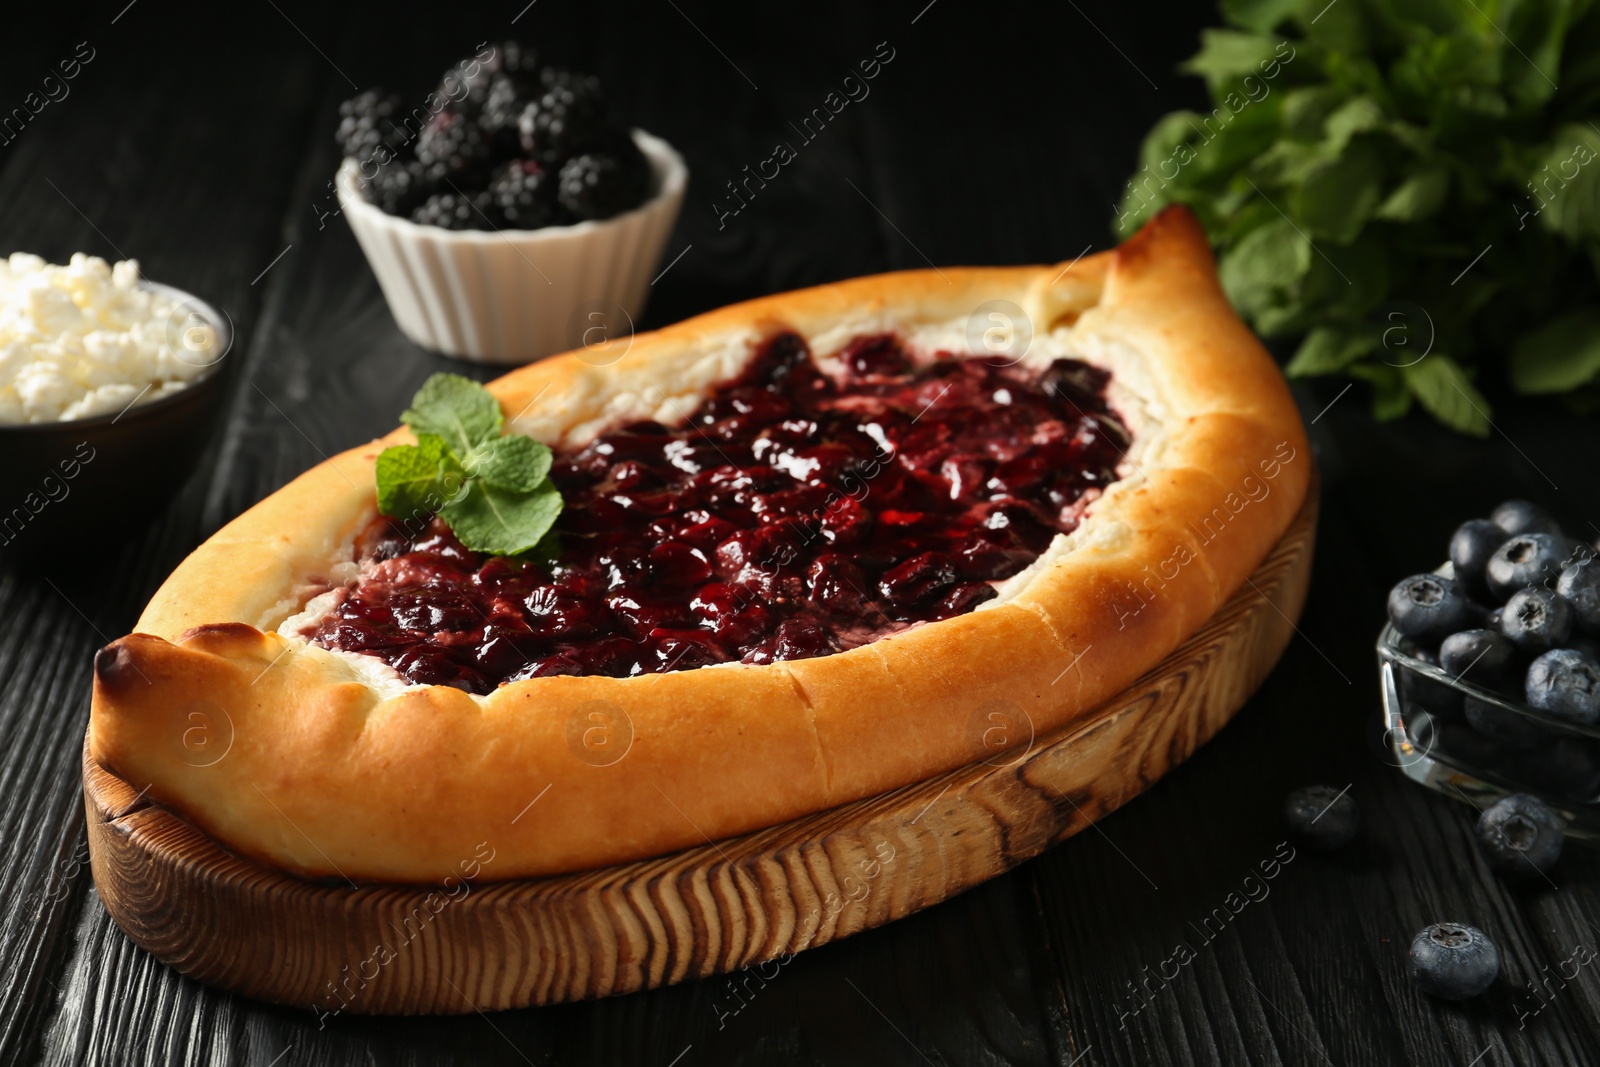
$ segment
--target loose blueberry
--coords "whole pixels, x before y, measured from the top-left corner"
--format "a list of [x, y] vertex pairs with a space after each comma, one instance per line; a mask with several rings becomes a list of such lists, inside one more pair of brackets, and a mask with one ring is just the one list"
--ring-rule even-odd
[[1442, 999], [1464, 1000], [1481, 994], [1493, 984], [1499, 973], [1499, 954], [1496, 947], [1480, 929], [1461, 923], [1439, 923], [1426, 928], [1416, 936], [1411, 945], [1408, 970], [1412, 981], [1425, 993]]
[[1391, 623], [1404, 636], [1420, 642], [1431, 644], [1454, 632], [1466, 628], [1473, 619], [1470, 604], [1458, 585], [1451, 579], [1432, 574], [1418, 574], [1403, 580], [1391, 590], [1388, 600], [1388, 612]]
[[1529, 715], [1468, 694], [1463, 701], [1463, 711], [1467, 722], [1474, 731], [1497, 744], [1502, 752], [1516, 752], [1532, 749], [1553, 739], [1551, 731], [1537, 722]]
[[1600, 632], [1600, 560], [1590, 557], [1568, 563], [1563, 567], [1556, 586], [1556, 592], [1572, 604], [1577, 624], [1582, 629], [1593, 632]]
[[1439, 665], [1447, 674], [1477, 682], [1492, 682], [1503, 678], [1511, 667], [1515, 657], [1515, 647], [1503, 634], [1487, 629], [1473, 629], [1459, 632], [1446, 637], [1439, 650]]
[[1506, 603], [1501, 622], [1502, 633], [1515, 645], [1526, 652], [1538, 654], [1563, 644], [1571, 635], [1574, 611], [1568, 602], [1549, 590], [1539, 587], [1528, 587], [1516, 592]]
[[1296, 835], [1315, 848], [1330, 850], [1347, 844], [1356, 836], [1360, 823], [1359, 809], [1348, 791], [1321, 785], [1302, 787], [1290, 793], [1285, 803], [1284, 814], [1289, 827]]
[[1497, 549], [1487, 563], [1485, 571], [1490, 592], [1502, 601], [1518, 589], [1530, 586], [1553, 586], [1575, 548], [1573, 543], [1557, 534], [1528, 533], [1513, 536]]
[[1478, 599], [1488, 598], [1489, 590], [1485, 571], [1490, 558], [1511, 535], [1492, 521], [1481, 519], [1472, 519], [1459, 526], [1451, 539], [1449, 553], [1455, 576], [1465, 590]]
[[1600, 663], [1585, 653], [1576, 650], [1558, 648], [1544, 653], [1535, 659], [1527, 671], [1525, 688], [1528, 705], [1564, 720], [1584, 725], [1594, 724], [1600, 717]]
[[1495, 508], [1491, 515], [1491, 521], [1512, 536], [1530, 533], [1561, 534], [1560, 526], [1547, 511], [1525, 500], [1508, 500]]
[[1490, 865], [1502, 874], [1519, 875], [1548, 872], [1560, 857], [1564, 839], [1563, 821], [1545, 802], [1530, 794], [1514, 794], [1502, 798], [1482, 812], [1477, 824], [1477, 839]]

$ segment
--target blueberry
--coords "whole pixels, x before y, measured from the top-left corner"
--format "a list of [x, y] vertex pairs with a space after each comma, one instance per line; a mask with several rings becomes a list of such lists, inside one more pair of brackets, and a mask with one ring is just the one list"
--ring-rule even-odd
[[1391, 623], [1404, 636], [1430, 644], [1469, 625], [1473, 612], [1467, 599], [1454, 580], [1432, 574], [1418, 574], [1403, 580], [1391, 590], [1388, 600], [1388, 612]]
[[1472, 629], [1458, 632], [1445, 638], [1439, 649], [1439, 667], [1455, 678], [1465, 678], [1477, 682], [1491, 682], [1503, 678], [1511, 667], [1515, 656], [1515, 647], [1503, 634], [1487, 629]]
[[1463, 712], [1467, 722], [1474, 731], [1495, 743], [1501, 752], [1516, 752], [1531, 749], [1552, 740], [1552, 733], [1528, 715], [1468, 694], [1464, 700]]
[[1491, 520], [1473, 519], [1462, 524], [1455, 532], [1450, 543], [1449, 554], [1455, 576], [1465, 590], [1477, 598], [1487, 598], [1489, 592], [1485, 570], [1488, 562], [1494, 553], [1511, 535]]
[[1534, 788], [1553, 793], [1572, 800], [1588, 801], [1600, 791], [1600, 756], [1592, 743], [1570, 737], [1564, 737], [1540, 749], [1511, 755], [1507, 761], [1506, 772], [1512, 778]]
[[1563, 568], [1556, 586], [1557, 593], [1572, 604], [1578, 626], [1591, 632], [1600, 631], [1600, 560], [1589, 557], [1567, 563]]
[[1291, 792], [1285, 802], [1284, 815], [1291, 830], [1311, 846], [1326, 850], [1340, 847], [1354, 839], [1361, 823], [1359, 810], [1347, 789], [1339, 790], [1329, 786], [1315, 785], [1301, 788]]
[[1463, 695], [1460, 689], [1414, 670], [1402, 672], [1402, 690], [1408, 702], [1435, 714], [1441, 714], [1458, 720], [1461, 716]]
[[1506, 603], [1501, 622], [1502, 633], [1515, 645], [1526, 652], [1538, 654], [1563, 644], [1572, 635], [1573, 611], [1569, 602], [1547, 589], [1535, 586], [1518, 590]]
[[1578, 651], [1600, 661], [1600, 640], [1588, 637], [1579, 636], [1570, 638], [1563, 647]]
[[1444, 999], [1462, 1000], [1481, 994], [1493, 984], [1499, 973], [1499, 954], [1496, 947], [1480, 929], [1461, 923], [1439, 923], [1424, 929], [1413, 940], [1410, 951], [1408, 971], [1412, 980], [1424, 993]]
[[1525, 691], [1530, 706], [1567, 721], [1589, 726], [1600, 719], [1600, 662], [1581, 651], [1557, 648], [1544, 653], [1534, 660], [1527, 670]]
[[1491, 521], [1509, 534], [1514, 535], [1529, 533], [1560, 534], [1560, 526], [1550, 514], [1536, 505], [1524, 500], [1508, 500], [1495, 508], [1491, 515]]
[[1424, 756], [1431, 754], [1438, 742], [1442, 725], [1441, 718], [1428, 710], [1418, 707], [1405, 709], [1403, 723], [1404, 733], [1415, 749]]
[[1528, 533], [1513, 536], [1498, 548], [1488, 561], [1485, 571], [1490, 592], [1502, 601], [1519, 588], [1535, 585], [1553, 587], [1569, 557], [1574, 553], [1575, 545], [1560, 535], [1544, 533]]
[[1561, 853], [1564, 837], [1563, 821], [1545, 802], [1530, 794], [1514, 794], [1502, 798], [1482, 812], [1477, 824], [1477, 839], [1491, 867], [1504, 874], [1519, 875], [1547, 872], [1557, 861]]
[[1424, 750], [1424, 754], [1442, 759], [1465, 768], [1490, 769], [1499, 765], [1506, 756], [1506, 746], [1464, 723], [1450, 722], [1436, 719], [1434, 744]]

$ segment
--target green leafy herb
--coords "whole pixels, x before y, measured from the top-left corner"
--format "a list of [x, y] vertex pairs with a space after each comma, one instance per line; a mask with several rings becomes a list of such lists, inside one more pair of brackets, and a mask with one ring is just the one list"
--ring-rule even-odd
[[529, 551], [545, 540], [562, 510], [562, 498], [548, 477], [553, 458], [549, 447], [519, 434], [502, 436], [504, 419], [498, 402], [483, 386], [459, 375], [435, 374], [426, 381], [401, 419], [417, 434], [417, 444], [391, 447], [381, 453], [375, 466], [379, 512], [392, 518], [413, 519], [439, 514], [467, 549], [507, 556]]
[[402, 421], [418, 434], [435, 434], [443, 438], [450, 450], [459, 456], [466, 456], [473, 447], [490, 441], [501, 436], [503, 419], [499, 403], [481, 385], [463, 376], [442, 373], [432, 375], [414, 396], [411, 407], [402, 414]]
[[379, 511], [388, 516], [404, 516], [436, 513], [464, 487], [466, 476], [459, 463], [447, 448], [443, 438], [432, 434], [420, 434], [417, 446], [390, 447], [380, 454], [376, 466]]
[[1577, 407], [1600, 395], [1600, 235], [1600, 7], [1590, 0], [1471, 4], [1413, 0], [1222, 0], [1226, 28], [1204, 31], [1199, 53], [1182, 68], [1205, 79], [1213, 109], [1167, 115], [1150, 130], [1119, 208], [1116, 229], [1127, 235], [1169, 202], [1190, 204], [1217, 247], [1224, 287], [1240, 312], [1264, 335], [1303, 338], [1286, 371], [1293, 376], [1345, 374], [1367, 382], [1378, 418], [1399, 418], [1415, 404], [1465, 434], [1488, 434], [1492, 409], [1479, 384], [1504, 382], [1523, 394], [1564, 394]]

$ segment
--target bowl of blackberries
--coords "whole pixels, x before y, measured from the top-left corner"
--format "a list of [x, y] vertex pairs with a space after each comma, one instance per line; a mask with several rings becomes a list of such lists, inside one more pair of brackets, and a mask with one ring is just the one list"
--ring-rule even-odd
[[339, 201], [403, 333], [419, 345], [451, 356], [491, 363], [520, 363], [578, 347], [612, 354], [642, 312], [683, 200], [688, 174], [682, 159], [666, 142], [624, 124], [597, 77], [542, 63], [533, 48], [514, 42], [486, 45], [448, 69], [435, 89], [412, 100], [374, 88], [342, 103], [336, 138], [345, 156], [336, 180]]
[[1528, 501], [1513, 500], [1498, 506], [1488, 518], [1465, 521], [1450, 538], [1448, 562], [1434, 571], [1404, 578], [1388, 594], [1388, 620], [1378, 642], [1387, 745], [1407, 775], [1444, 792], [1477, 801], [1514, 793], [1529, 793], [1542, 797], [1571, 820], [1569, 834], [1581, 840], [1600, 840], [1600, 560], [1593, 545], [1567, 535], [1551, 515]]

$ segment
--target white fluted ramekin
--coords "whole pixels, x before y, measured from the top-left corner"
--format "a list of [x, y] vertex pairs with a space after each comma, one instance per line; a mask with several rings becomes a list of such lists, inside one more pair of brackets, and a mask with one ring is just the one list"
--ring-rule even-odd
[[[450, 231], [385, 213], [361, 196], [357, 161], [345, 159], [335, 182], [341, 207], [378, 280], [394, 318], [404, 334], [418, 345], [455, 357], [487, 363], [516, 364], [579, 347], [596, 324], [611, 333], [630, 331], [642, 312], [684, 197], [688, 173], [682, 157], [664, 141], [636, 129], [633, 138], [652, 165], [655, 194], [640, 207], [610, 219], [532, 230]], [[615, 321], [619, 308], [628, 321]]]

